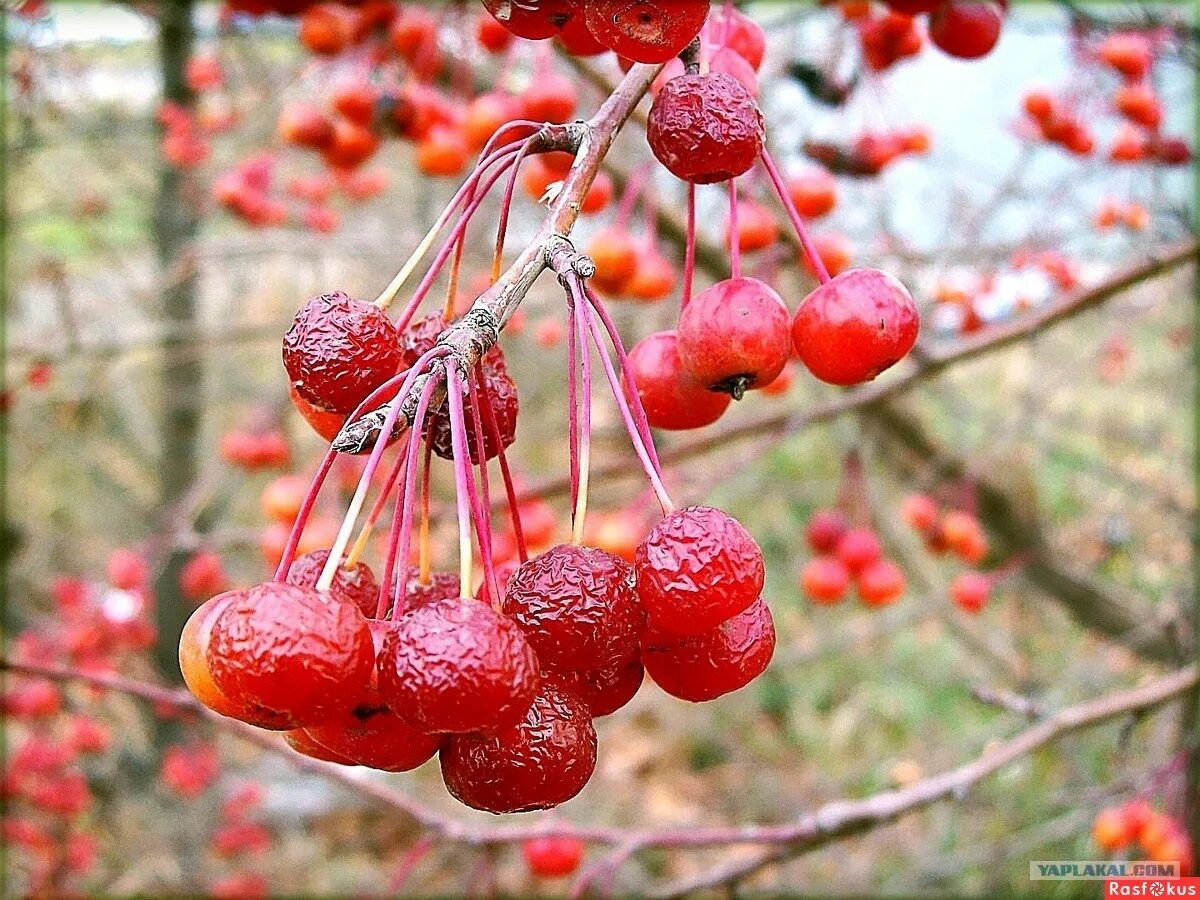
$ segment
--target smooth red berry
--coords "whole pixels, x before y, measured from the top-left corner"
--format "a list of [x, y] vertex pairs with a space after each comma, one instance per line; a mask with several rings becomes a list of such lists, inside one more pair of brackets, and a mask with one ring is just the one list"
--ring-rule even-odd
[[684, 368], [679, 355], [677, 333], [672, 330], [652, 333], [640, 341], [630, 350], [629, 359], [634, 385], [652, 427], [670, 430], [683, 430], [704, 427], [718, 420], [732, 401], [729, 394], [711, 391], [694, 379]]
[[800, 359], [814, 376], [830, 384], [849, 386], [869, 381], [904, 357], [915, 343], [919, 327], [916, 305], [903, 285], [891, 275], [875, 269], [850, 269], [815, 289], [799, 306], [792, 324], [793, 343]]
[[[188, 688], [195, 697], [215, 712], [229, 717], [244, 718], [244, 711], [239, 704], [227, 697], [214, 681], [206, 656], [211, 642], [212, 625], [217, 617], [238, 594], [234, 592], [227, 592], [213, 597], [198, 607], [188, 619], [181, 633], [179, 645], [179, 660], [180, 670]], [[286, 727], [287, 720], [280, 720], [281, 727]]]
[[817, 554], [828, 554], [834, 552], [839, 542], [848, 529], [849, 525], [845, 516], [839, 509], [830, 508], [817, 510], [811, 517], [806, 527], [806, 539], [809, 545]]
[[[336, 570], [328, 593], [334, 601], [350, 604], [360, 610], [365, 617], [373, 618], [377, 607], [379, 586], [373, 573], [366, 562], [358, 561], [352, 569], [346, 569], [344, 562]], [[291, 564], [286, 577], [287, 583], [300, 587], [315, 589], [330, 554], [328, 548], [309, 552], [297, 557]]]
[[856, 577], [859, 596], [863, 603], [869, 606], [876, 607], [888, 605], [901, 597], [906, 587], [906, 579], [900, 567], [890, 560], [882, 559], [868, 565], [858, 572]]
[[404, 723], [386, 706], [358, 706], [321, 725], [310, 726], [305, 730], [311, 739], [337, 756], [358, 764], [385, 771], [400, 772], [416, 768], [432, 758], [441, 744], [441, 737], [423, 733]]
[[648, 632], [643, 642], [643, 663], [654, 682], [668, 694], [692, 702], [708, 701], [746, 686], [764, 671], [772, 658], [776, 641], [773, 619], [766, 604], [759, 598], [752, 605], [719, 626], [699, 634], [681, 638], [655, 631]]
[[569, 876], [577, 870], [583, 858], [585, 848], [583, 842], [577, 838], [568, 836], [546, 836], [527, 840], [522, 845], [522, 854], [531, 873], [536, 876], [546, 878], [555, 878]]
[[934, 500], [925, 494], [912, 494], [903, 499], [900, 509], [900, 515], [902, 519], [917, 531], [926, 532], [936, 526], [938, 517], [938, 507]]
[[184, 596], [193, 601], [198, 601], [210, 597], [226, 588], [228, 580], [220, 555], [211, 550], [200, 550], [190, 556], [180, 571], [179, 580], [180, 589]]
[[840, 602], [844, 597], [850, 581], [850, 572], [838, 558], [827, 556], [819, 556], [808, 562], [801, 573], [801, 587], [810, 600], [819, 604], [834, 604]]
[[825, 169], [814, 168], [793, 176], [787, 180], [788, 193], [799, 214], [806, 218], [818, 218], [833, 210], [837, 202], [837, 194], [836, 181]]
[[441, 600], [416, 608], [400, 617], [386, 636], [378, 660], [379, 689], [385, 701], [402, 720], [421, 731], [432, 733], [457, 733], [508, 727], [521, 720], [529, 708], [539, 681], [537, 659], [522, 630], [511, 620], [493, 611], [490, 606], [472, 599]]
[[740, 56], [756, 71], [760, 68], [766, 52], [766, 42], [763, 30], [756, 22], [735, 7], [721, 5], [713, 10], [708, 20], [708, 40], [711, 45], [727, 48]]
[[961, 609], [969, 613], [979, 613], [986, 605], [990, 597], [991, 581], [986, 575], [973, 571], [958, 574], [951, 583], [949, 589], [952, 602]]
[[522, 721], [491, 733], [478, 732], [450, 737], [440, 752], [441, 770], [446, 787], [452, 795], [469, 807], [499, 814], [552, 808], [572, 798], [582, 790], [594, 772], [596, 757], [596, 735], [587, 706], [580, 698], [550, 679], [544, 679]]
[[603, 550], [564, 543], [524, 562], [508, 582], [502, 611], [520, 626], [536, 652], [542, 671], [558, 674], [614, 669], [636, 660], [640, 635], [645, 625], [645, 614], [634, 591], [632, 567], [622, 559]]
[[754, 164], [762, 148], [764, 129], [763, 117], [752, 95], [734, 78], [724, 73], [711, 73], [706, 75], [682, 75], [667, 82], [654, 100], [647, 125], [647, 140], [656, 158], [677, 177], [696, 184], [706, 184], [728, 180], [744, 173]]
[[1004, 10], [1001, 4], [992, 0], [946, 0], [931, 14], [929, 22], [929, 34], [933, 43], [946, 53], [957, 58], [974, 59], [982, 57], [991, 52], [998, 42], [1004, 19]]
[[335, 753], [317, 742], [303, 729], [298, 728], [283, 732], [284, 740], [292, 750], [302, 755], [319, 760], [345, 765], [356, 765], [352, 761]]
[[675, 510], [661, 520], [638, 548], [635, 566], [638, 594], [654, 629], [680, 635], [695, 635], [709, 630], [750, 606], [761, 595], [765, 574], [762, 553], [754, 539], [737, 520], [712, 507], [694, 506]]
[[626, 59], [644, 63], [664, 63], [676, 56], [700, 33], [709, 12], [710, 0], [583, 0], [583, 10], [588, 30], [596, 40]]
[[765, 283], [753, 278], [731, 278], [717, 283], [694, 297], [682, 311], [678, 328], [678, 348], [680, 359], [688, 373], [700, 383], [711, 390], [729, 393], [737, 400], [746, 391], [769, 384], [780, 374], [791, 355], [788, 328], [789, 313], [780, 296]]
[[882, 547], [874, 532], [868, 528], [855, 528], [847, 531], [839, 538], [835, 550], [836, 556], [853, 574], [857, 574], [882, 558]]

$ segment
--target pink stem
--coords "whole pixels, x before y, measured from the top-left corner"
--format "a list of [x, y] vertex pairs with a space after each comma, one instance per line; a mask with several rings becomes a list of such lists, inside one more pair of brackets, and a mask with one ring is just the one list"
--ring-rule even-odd
[[628, 224], [648, 173], [650, 164], [644, 163], [636, 168], [628, 179], [613, 226], [619, 230], [627, 230]]
[[367, 521], [370, 525], [377, 522], [382, 513], [384, 507], [392, 492], [400, 474], [404, 470], [405, 452], [410, 435], [406, 433], [398, 454], [387, 476], [383, 487], [376, 499], [367, 517]]
[[741, 265], [740, 236], [738, 232], [738, 198], [736, 184], [736, 180], [731, 178], [728, 182], [730, 207], [729, 218], [729, 239], [731, 263], [731, 274], [734, 279], [741, 279]]
[[513, 479], [501, 438], [494, 411], [491, 405], [489, 390], [485, 381], [480, 378], [479, 387], [483, 402], [482, 409], [485, 425], [498, 450], [497, 458], [499, 462], [506, 494], [508, 508], [520, 561], [527, 562], [528, 556]]
[[311, 483], [297, 515], [279, 564], [273, 577], [274, 582], [284, 582], [295, 556], [296, 550], [321, 488], [338, 454], [331, 446], [327, 451], [318, 470]]
[[532, 144], [532, 136], [524, 142], [515, 157], [509, 172], [509, 178], [503, 195], [501, 204], [495, 245], [493, 269], [493, 277], [495, 267], [503, 254], [511, 208], [514, 198], [517, 179], [519, 175], [520, 168]]
[[760, 156], [769, 178], [787, 213], [802, 245], [805, 254], [813, 270], [822, 284], [829, 283], [830, 277], [825, 265], [812, 241], [809, 233], [790, 196], [782, 177], [768, 151], [763, 147]]
[[[462, 389], [463, 385], [456, 367], [451, 365], [447, 367], [447, 397], [449, 406], [456, 487], [456, 502], [460, 524], [464, 523], [473, 524], [479, 544], [484, 566], [484, 576], [493, 607], [498, 607], [500, 600], [497, 582], [489, 554], [485, 552], [484, 544], [487, 527], [486, 517], [481, 509], [471, 465], [463, 405]], [[464, 584], [462, 588], [463, 594], [471, 588]], [[483, 448], [479, 446], [481, 457]]]
[[[467, 381], [471, 407], [472, 431], [479, 457], [479, 498], [475, 505], [477, 529], [486, 580], [490, 589], [498, 588], [498, 581], [495, 574], [490, 525], [491, 515], [491, 505], [484, 430], [479, 406], [481, 398], [475, 381], [482, 381], [482, 362], [476, 364], [474, 371]], [[496, 602], [499, 602], [499, 595], [495, 594]]]
[[577, 378], [578, 360], [576, 317], [576, 308], [573, 296], [568, 292], [567, 300], [568, 312], [567, 345], [568, 353], [568, 415], [570, 482], [570, 499], [572, 512], [576, 507], [579, 490], [579, 467], [580, 463], [578, 410], [579, 406], [579, 395]]
[[696, 197], [695, 185], [689, 182], [687, 186], [687, 221], [682, 293], [681, 298], [681, 308], [686, 307], [690, 300], [692, 295], [695, 265], [696, 233]]

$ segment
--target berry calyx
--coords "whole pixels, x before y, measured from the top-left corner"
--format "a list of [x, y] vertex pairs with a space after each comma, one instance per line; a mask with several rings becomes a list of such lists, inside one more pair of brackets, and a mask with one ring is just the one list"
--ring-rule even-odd
[[656, 158], [678, 178], [696, 184], [715, 183], [739, 176], [750, 169], [762, 149], [764, 128], [763, 117], [752, 95], [735, 78], [723, 73], [710, 73], [706, 75], [681, 75], [667, 82], [654, 100], [648, 119], [647, 140]]
[[792, 324], [792, 337], [797, 354], [812, 374], [821, 380], [834, 385], [849, 386], [869, 381], [904, 357], [915, 343], [919, 327], [918, 313], [912, 298], [902, 284], [891, 275], [875, 269], [850, 269], [815, 289], [799, 306]]
[[668, 694], [690, 702], [705, 702], [742, 688], [763, 673], [772, 658], [776, 641], [773, 619], [766, 604], [760, 598], [742, 612], [713, 629], [689, 637], [681, 638], [652, 631], [643, 639], [643, 658], [646, 669], [656, 684]]
[[382, 310], [370, 303], [353, 299], [343, 292], [337, 291], [313, 298], [297, 313], [283, 341], [283, 361], [294, 388], [302, 398], [322, 410], [349, 414], [373, 390], [396, 374], [401, 361], [400, 343], [395, 328]]
[[689, 374], [708, 389], [728, 393], [738, 400], [747, 391], [767, 385], [779, 375], [792, 353], [788, 339], [788, 311], [779, 295], [765, 283], [753, 278], [733, 278], [719, 282], [693, 298], [681, 313], [678, 329], [678, 347], [680, 359]]
[[763, 587], [765, 570], [761, 551], [753, 538], [737, 520], [712, 507], [694, 506], [673, 511], [661, 520], [637, 549], [635, 566], [637, 591], [653, 627], [657, 630], [679, 635], [695, 635], [709, 630], [744, 610], [758, 599]]

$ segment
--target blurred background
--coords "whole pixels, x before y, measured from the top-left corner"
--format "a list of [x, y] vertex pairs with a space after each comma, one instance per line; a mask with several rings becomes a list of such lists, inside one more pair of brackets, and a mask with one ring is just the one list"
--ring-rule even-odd
[[[1195, 5], [1186, 3], [1010, 3], [997, 47], [981, 60], [953, 59], [925, 37], [914, 56], [879, 62], [865, 33], [887, 10], [877, 2], [744, 4], [768, 40], [757, 82], [771, 149], [801, 198], [822, 205], [804, 176], [833, 186], [837, 200], [811, 220], [827, 266], [883, 266], [911, 287], [922, 311], [921, 358], [852, 393], [817, 383], [799, 365], [698, 433], [657, 433], [675, 500], [715, 504], [743, 521], [762, 546], [779, 641], [773, 664], [755, 684], [707, 705], [681, 704], [647, 683], [628, 707], [596, 722], [602, 748], [595, 778], [555, 819], [634, 830], [787, 823], [827, 802], [906, 786], [969, 761], [1052, 711], [1146, 682], [1186, 663], [1194, 649], [1193, 486]], [[287, 539], [289, 509], [327, 447], [291, 406], [279, 339], [309, 296], [336, 289], [368, 300], [384, 288], [460, 184], [476, 151], [466, 121], [481, 93], [521, 99], [561, 78], [555, 101], [588, 116], [622, 75], [612, 54], [570, 58], [556, 41], [484, 47], [479, 3], [428, 5], [435, 45], [408, 58], [372, 37], [335, 55], [314, 53], [301, 37], [302, 17], [214, 3], [23, 3], [6, 14], [6, 377], [5, 658], [177, 688], [176, 639], [190, 610], [220, 588], [268, 579]], [[401, 776], [349, 768], [342, 784], [207, 722], [121, 690], [6, 676], [4, 870], [8, 894], [566, 895], [573, 881], [537, 877], [516, 840], [481, 847], [450, 839], [352, 785], [384, 783], [444, 821], [493, 825], [445, 795], [435, 763]], [[1196, 813], [1193, 701], [1118, 717], [1021, 757], [965, 794], [860, 834], [750, 868], [738, 882], [747, 892], [1094, 896], [1094, 882], [1029, 882], [1029, 860], [1109, 858], [1091, 831], [1098, 813], [1142, 797], [1185, 834]], [[521, 394], [512, 463], [542, 546], [568, 538], [565, 312], [559, 287], [544, 276], [500, 341]], [[337, 167], [279, 135], [279, 116], [303, 102], [328, 110], [339, 85], [370, 75], [428, 95], [457, 141], [448, 150], [394, 128], [356, 169]], [[577, 226], [580, 247], [615, 226], [681, 268], [684, 190], [651, 156], [636, 118], [619, 139], [604, 173], [613, 197]], [[814, 512], [841, 504], [876, 532], [907, 580], [904, 595], [886, 608], [813, 603], [800, 577], [815, 555], [804, 535]], [[605, 385], [596, 385], [590, 541], [619, 552], [637, 544], [659, 515]], [[618, 894], [722, 892], [721, 867], [753, 859], [761, 846], [646, 847], [601, 872]], [[758, 243], [743, 235], [745, 271], [773, 282], [791, 309], [814, 287], [764, 177], [751, 172], [739, 187], [776, 228]], [[699, 188], [698, 288], [728, 275], [725, 190]], [[678, 288], [656, 299], [613, 296], [609, 305], [627, 345], [675, 323]], [[462, 263], [460, 309], [487, 285], [499, 196], [482, 206]], [[349, 459], [322, 496], [304, 546], [328, 546], [361, 470]], [[915, 515], [914, 494], [975, 523], [983, 543], [951, 553]], [[453, 480], [435, 469], [433, 546], [440, 565], [454, 566]], [[540, 184], [522, 181], [513, 204], [508, 257], [527, 244], [541, 219]], [[1147, 50], [1146, 72], [1131, 78], [1113, 35]], [[975, 605], [962, 577], [982, 574], [987, 602]], [[614, 848], [588, 844], [584, 870]]]

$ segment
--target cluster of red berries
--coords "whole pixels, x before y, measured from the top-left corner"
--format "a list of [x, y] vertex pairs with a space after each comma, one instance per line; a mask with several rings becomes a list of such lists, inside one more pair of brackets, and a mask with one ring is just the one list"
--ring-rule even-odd
[[1121, 852], [1135, 845], [1140, 847], [1145, 859], [1157, 862], [1177, 862], [1180, 866], [1179, 876], [1191, 876], [1194, 872], [1194, 851], [1183, 823], [1170, 815], [1155, 809], [1144, 799], [1134, 798], [1116, 807], [1105, 808], [1097, 814], [1092, 827], [1092, 837], [1098, 847], [1109, 853]]
[[932, 141], [928, 130], [920, 125], [886, 130], [868, 130], [857, 135], [846, 145], [823, 140], [810, 139], [803, 142], [804, 153], [836, 173], [860, 177], [869, 177], [878, 175], [890, 164], [906, 156], [920, 156], [929, 153]]
[[[934, 500], [925, 494], [911, 494], [903, 500], [900, 509], [900, 517], [922, 536], [927, 550], [937, 555], [952, 554], [971, 566], [976, 566], [987, 557], [989, 546], [985, 533], [977, 517], [967, 511], [956, 509], [942, 511]], [[951, 582], [949, 589], [951, 601], [965, 612], [977, 614], [987, 605], [996, 576], [971, 569], [957, 575]]]
[[865, 67], [877, 73], [920, 53], [924, 42], [916, 18], [928, 14], [928, 32], [931, 42], [949, 56], [962, 59], [975, 59], [988, 55], [998, 43], [1008, 5], [1007, 0], [883, 0], [886, 10], [878, 13], [865, 0], [841, 0], [839, 4], [844, 18], [856, 23]]
[[884, 607], [898, 600], [906, 590], [906, 580], [902, 569], [894, 562], [883, 555], [882, 546], [875, 531], [867, 526], [852, 527], [844, 513], [835, 507], [816, 511], [807, 524], [805, 535], [808, 545], [817, 555], [805, 565], [800, 577], [800, 587], [813, 603], [830, 605], [842, 602], [852, 581], [863, 604], [870, 607]]
[[226, 462], [249, 471], [284, 468], [291, 462], [291, 448], [286, 436], [281, 430], [271, 424], [262, 427], [238, 428], [224, 433], [219, 442], [219, 453]]

